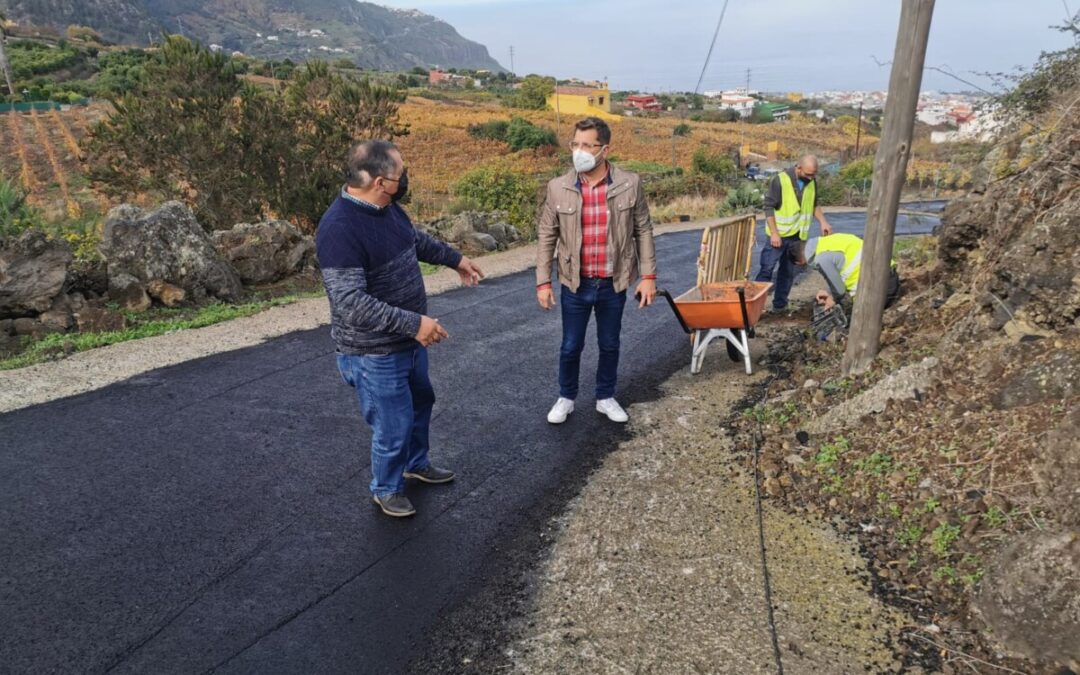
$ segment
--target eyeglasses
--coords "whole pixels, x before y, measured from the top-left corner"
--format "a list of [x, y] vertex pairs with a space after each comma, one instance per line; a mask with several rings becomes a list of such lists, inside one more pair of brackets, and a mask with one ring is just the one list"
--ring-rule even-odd
[[403, 169], [399, 177], [395, 178], [388, 176], [378, 176], [386, 180], [397, 182], [399, 182], [402, 176], [404, 176], [407, 171], [407, 169], [403, 167]]
[[598, 144], [579, 142], [574, 141], [569, 144], [570, 149], [573, 150], [582, 149], [590, 152], [596, 149], [602, 148], [606, 144]]

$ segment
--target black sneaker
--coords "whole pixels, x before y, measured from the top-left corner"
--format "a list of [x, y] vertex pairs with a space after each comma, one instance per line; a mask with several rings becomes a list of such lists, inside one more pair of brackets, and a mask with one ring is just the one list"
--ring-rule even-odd
[[403, 493], [394, 493], [382, 497], [374, 496], [374, 501], [381, 509], [384, 514], [393, 517], [407, 517], [415, 515], [416, 511], [408, 498]]
[[429, 465], [425, 470], [406, 471], [402, 474], [405, 479], [414, 478], [429, 484], [441, 484], [450, 482], [454, 479], [455, 475], [453, 471], [438, 468], [433, 465]]

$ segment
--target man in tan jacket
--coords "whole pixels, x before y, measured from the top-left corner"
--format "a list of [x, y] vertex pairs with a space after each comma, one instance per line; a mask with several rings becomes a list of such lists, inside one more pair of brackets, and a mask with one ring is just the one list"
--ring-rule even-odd
[[537, 277], [537, 300], [545, 311], [556, 305], [551, 272], [552, 260], [556, 260], [562, 307], [563, 334], [559, 366], [559, 397], [546, 418], [553, 424], [563, 423], [573, 410], [578, 391], [580, 360], [590, 315], [595, 312], [599, 353], [596, 381], [596, 410], [616, 422], [627, 422], [627, 414], [614, 398], [620, 347], [621, 322], [628, 286], [641, 275], [636, 290], [641, 308], [652, 304], [656, 290], [656, 270], [652, 223], [639, 175], [618, 168], [607, 161], [612, 131], [602, 119], [590, 117], [577, 122], [571, 147], [575, 168], [548, 183], [545, 201], [538, 222]]

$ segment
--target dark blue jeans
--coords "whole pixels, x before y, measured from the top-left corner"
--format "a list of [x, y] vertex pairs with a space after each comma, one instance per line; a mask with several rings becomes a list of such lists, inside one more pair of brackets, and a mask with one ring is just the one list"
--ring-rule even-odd
[[787, 306], [789, 294], [796, 276], [800, 270], [791, 259], [792, 248], [800, 244], [801, 240], [798, 235], [782, 238], [780, 247], [773, 247], [767, 238], [760, 256], [760, 269], [755, 281], [762, 282], [772, 282], [774, 269], [779, 265], [773, 289], [773, 309], [782, 310]]
[[382, 356], [337, 354], [337, 365], [345, 382], [354, 387], [364, 419], [372, 429], [371, 458], [372, 477], [370, 488], [374, 495], [381, 497], [402, 491], [404, 486], [403, 472], [426, 469], [429, 465], [429, 427], [435, 396], [428, 375], [428, 354], [426, 348], [418, 346], [412, 349]]
[[561, 297], [563, 336], [560, 352], [559, 373], [560, 396], [573, 400], [577, 398], [581, 353], [584, 347], [586, 332], [591, 314], [595, 312], [599, 353], [596, 378], [596, 400], [614, 397], [620, 348], [621, 319], [626, 301], [626, 291], [615, 293], [611, 279], [594, 279], [582, 278], [577, 292], [572, 292], [565, 284], [561, 288]]

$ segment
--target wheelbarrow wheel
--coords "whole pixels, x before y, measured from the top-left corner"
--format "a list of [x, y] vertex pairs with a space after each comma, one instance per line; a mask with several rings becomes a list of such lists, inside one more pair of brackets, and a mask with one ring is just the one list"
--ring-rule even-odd
[[729, 339], [725, 339], [726, 348], [729, 359], [734, 362], [739, 362], [743, 360], [743, 356], [733, 342]]

